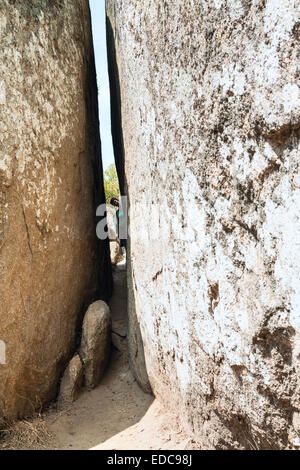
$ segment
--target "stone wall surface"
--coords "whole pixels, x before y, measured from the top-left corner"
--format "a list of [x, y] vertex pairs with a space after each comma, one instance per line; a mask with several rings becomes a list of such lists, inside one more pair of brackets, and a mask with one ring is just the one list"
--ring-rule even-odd
[[293, 0], [164, 0], [107, 0], [108, 24], [112, 31], [110, 49], [115, 48], [115, 76], [119, 76], [122, 125], [125, 155], [125, 173], [130, 205], [131, 272], [137, 317], [141, 327], [148, 375], [155, 395], [181, 417], [184, 426], [202, 446], [209, 448], [296, 448], [300, 446], [300, 394], [298, 377], [300, 372], [300, 193], [299, 150], [300, 106], [298, 82], [299, 76], [299, 4]]
[[90, 301], [109, 296], [111, 280], [108, 265], [109, 253], [107, 244], [99, 245], [96, 236], [96, 207], [104, 198], [102, 182], [96, 82], [88, 0], [0, 0], [0, 42], [1, 50], [0, 73], [0, 338], [6, 345], [6, 365], [0, 365], [0, 418], [8, 419], [25, 416], [55, 397], [59, 378], [75, 348], [75, 333], [85, 309]]

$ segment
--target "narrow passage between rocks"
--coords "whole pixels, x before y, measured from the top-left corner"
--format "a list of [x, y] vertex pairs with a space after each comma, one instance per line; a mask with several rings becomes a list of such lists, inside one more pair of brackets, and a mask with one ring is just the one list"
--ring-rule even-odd
[[[128, 364], [126, 335], [127, 331], [126, 265], [121, 263], [114, 267], [114, 294], [109, 304], [112, 318], [112, 355], [105, 374], [99, 386], [90, 392], [84, 390], [78, 399], [67, 408], [62, 410], [53, 409], [45, 413], [41, 418], [49, 440], [36, 445], [20, 443], [20, 448], [24, 449], [43, 448], [54, 450], [82, 450], [93, 449], [97, 450], [146, 449], [180, 449], [191, 448], [192, 443], [179, 429], [175, 420], [162, 409], [160, 404], [150, 395], [143, 392], [133, 377]], [[5, 441], [2, 446], [7, 449], [18, 448], [18, 443], [14, 432], [14, 442]], [[35, 423], [33, 420], [32, 425], [34, 430]]]

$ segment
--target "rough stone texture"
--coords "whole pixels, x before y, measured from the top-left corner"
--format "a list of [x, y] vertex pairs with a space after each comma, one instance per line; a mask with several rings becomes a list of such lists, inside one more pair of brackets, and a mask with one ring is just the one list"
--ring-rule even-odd
[[[295, 448], [300, 446], [299, 412], [300, 298], [299, 219], [300, 209], [299, 138], [300, 115], [299, 90], [297, 86], [299, 55], [299, 13], [294, 0], [184, 0], [153, 2], [146, 0], [107, 0], [108, 23], [111, 29], [110, 62], [119, 78], [125, 157], [124, 164], [130, 202], [131, 257], [134, 301], [144, 343], [147, 369], [155, 395], [180, 415], [183, 425], [204, 446], [211, 448]], [[153, 212], [157, 203], [161, 210], [160, 217]]]
[[0, 37], [1, 53], [0, 78], [0, 340], [6, 342], [6, 365], [0, 365], [0, 416], [8, 419], [24, 416], [56, 396], [58, 380], [75, 348], [75, 332], [86, 306], [95, 299], [109, 297], [111, 280], [108, 264], [109, 256], [108, 242], [100, 246], [95, 234], [95, 208], [104, 198], [101, 176], [100, 147], [95, 73], [88, 0], [34, 0], [29, 2], [21, 0], [2, 0], [0, 7]]
[[120, 246], [118, 242], [113, 241], [111, 242], [110, 243], [110, 253], [111, 261], [112, 265], [115, 265], [117, 263], [120, 256]]
[[68, 365], [64, 373], [60, 386], [60, 390], [58, 398], [58, 408], [62, 409], [67, 405], [71, 404], [78, 398], [83, 382], [83, 365], [80, 358], [77, 353], [72, 359]]
[[132, 270], [131, 251], [131, 241], [129, 237], [127, 240], [127, 293], [128, 297], [127, 302], [128, 324], [127, 339], [129, 363], [134, 376], [143, 390], [148, 393], [152, 393], [152, 389], [150, 384], [145, 361], [145, 357], [143, 341], [141, 333], [140, 322], [137, 313], [136, 296], [135, 298], [137, 288], [133, 268]]
[[109, 360], [111, 341], [111, 323], [110, 310], [107, 304], [102, 301], [97, 301], [91, 305], [85, 315], [82, 330], [82, 336], [80, 348], [80, 357], [84, 364], [84, 380], [86, 388], [90, 390], [94, 388], [99, 384]]
[[107, 224], [108, 236], [110, 240], [114, 240], [118, 239], [118, 229], [117, 222], [116, 209], [114, 209], [111, 205], [107, 205], [106, 207], [107, 213]]
[[121, 251], [120, 244], [118, 240], [118, 229], [117, 224], [116, 209], [109, 205], [107, 205], [107, 223], [108, 235], [110, 242], [110, 254], [111, 262], [114, 266], [117, 263], [121, 256]]

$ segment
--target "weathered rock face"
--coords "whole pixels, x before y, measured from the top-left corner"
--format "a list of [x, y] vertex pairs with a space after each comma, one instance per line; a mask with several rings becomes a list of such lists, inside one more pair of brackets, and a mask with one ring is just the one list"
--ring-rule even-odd
[[152, 390], [147, 371], [145, 360], [145, 355], [143, 341], [141, 333], [140, 321], [137, 312], [137, 307], [135, 294], [137, 287], [134, 274], [132, 267], [131, 254], [131, 241], [128, 237], [127, 244], [127, 289], [128, 297], [127, 302], [128, 324], [127, 340], [129, 363], [134, 376], [143, 390], [148, 393], [152, 393]]
[[198, 441], [210, 448], [280, 448], [300, 446], [299, 412], [300, 296], [299, 222], [300, 212], [299, 138], [300, 115], [299, 90], [296, 83], [299, 54], [299, 14], [294, 0], [217, 1], [169, 0], [162, 2], [107, 0], [107, 11], [112, 32], [110, 48], [116, 50], [115, 76], [119, 76], [125, 156], [125, 171], [130, 201], [130, 222], [133, 293], [144, 344], [147, 368], [154, 392], [162, 401], [181, 416], [183, 424]]
[[85, 315], [82, 328], [82, 336], [80, 348], [80, 355], [81, 359], [84, 364], [84, 381], [87, 389], [91, 390], [99, 384], [108, 363], [110, 354], [111, 338], [111, 321], [110, 310], [107, 304], [102, 301], [98, 301], [90, 305]]
[[84, 371], [82, 362], [79, 355], [76, 353], [69, 363], [65, 371], [61, 381], [59, 394], [57, 402], [58, 408], [62, 409], [72, 404], [79, 396], [83, 382], [83, 377]]
[[0, 101], [0, 340], [6, 343], [6, 365], [0, 365], [0, 417], [13, 418], [31, 413], [35, 407], [55, 397], [58, 378], [63, 371], [74, 347], [75, 330], [86, 305], [95, 299], [108, 297], [111, 280], [107, 261], [109, 257], [108, 244], [99, 245], [95, 233], [95, 208], [104, 198], [101, 177], [100, 146], [95, 73], [88, 0], [36, 1], [2, 0], [0, 8], [0, 42], [1, 48]]

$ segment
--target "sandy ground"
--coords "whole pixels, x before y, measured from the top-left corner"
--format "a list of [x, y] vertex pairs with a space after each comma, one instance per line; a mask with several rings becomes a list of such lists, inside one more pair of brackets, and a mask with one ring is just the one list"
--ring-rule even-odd
[[[96, 450], [171, 449], [188, 449], [193, 448], [193, 443], [178, 428], [174, 419], [165, 412], [157, 401], [151, 396], [143, 392], [137, 384], [130, 371], [127, 359], [126, 332], [126, 273], [124, 264], [116, 267], [114, 271], [114, 281], [115, 285], [114, 294], [110, 304], [112, 319], [112, 340], [114, 344], [111, 360], [106, 373], [100, 385], [94, 390], [90, 392], [83, 392], [77, 401], [71, 407], [62, 411], [53, 410], [43, 414], [42, 419], [47, 431], [52, 438], [43, 443], [42, 448], [57, 450], [82, 450], [91, 449]], [[8, 440], [3, 447], [7, 449], [12, 448]], [[28, 447], [23, 443], [21, 448], [33, 448], [32, 444]], [[38, 444], [35, 448], [41, 448]]]
[[90, 450], [176, 450], [197, 449], [196, 444], [191, 440], [179, 429], [175, 420], [165, 412], [158, 401], [154, 400], [146, 413], [138, 423], [130, 427]]

